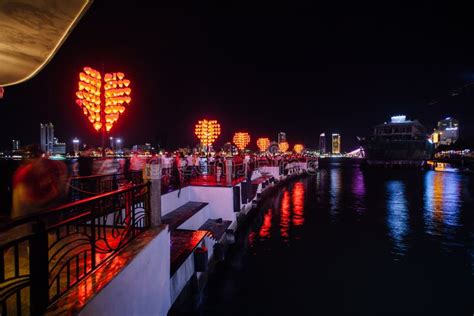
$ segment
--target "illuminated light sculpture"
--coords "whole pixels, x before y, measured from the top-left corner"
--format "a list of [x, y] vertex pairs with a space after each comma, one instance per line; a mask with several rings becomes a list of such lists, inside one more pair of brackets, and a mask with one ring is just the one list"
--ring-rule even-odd
[[297, 154], [301, 154], [303, 152], [304, 148], [305, 147], [301, 144], [295, 144], [293, 150], [294, 148], [294, 150]]
[[257, 145], [261, 152], [267, 151], [270, 146], [270, 140], [267, 138], [260, 138], [258, 139], [257, 140]]
[[238, 132], [236, 133], [235, 133], [233, 138], [233, 142], [239, 150], [244, 150], [246, 147], [250, 142], [250, 137], [249, 133], [245, 132]]
[[278, 145], [280, 152], [286, 152], [289, 148], [289, 143], [287, 142], [282, 142], [278, 144]]
[[84, 67], [82, 72], [79, 73], [78, 91], [76, 93], [76, 104], [81, 107], [85, 116], [87, 116], [94, 128], [98, 131], [109, 132], [132, 100], [130, 96], [131, 92], [130, 84], [130, 80], [124, 79], [125, 75], [121, 72], [113, 73], [107, 73], [102, 77], [100, 72], [90, 67]]
[[211, 146], [218, 137], [220, 135], [221, 131], [220, 125], [217, 120], [210, 120], [205, 119], [199, 120], [195, 127], [195, 134], [200, 141], [202, 145], [207, 147]]

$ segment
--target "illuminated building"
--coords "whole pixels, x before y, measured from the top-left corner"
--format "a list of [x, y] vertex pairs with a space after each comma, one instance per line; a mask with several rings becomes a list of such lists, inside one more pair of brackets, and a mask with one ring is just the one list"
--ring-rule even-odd
[[[418, 120], [410, 120], [404, 115], [391, 116], [391, 120], [375, 126], [374, 130], [374, 134], [366, 139], [361, 139], [361, 143], [367, 160], [368, 165], [391, 165], [394, 160], [398, 164], [409, 166], [422, 166], [426, 160], [431, 159], [434, 147], [432, 139], [430, 139], [426, 129]], [[436, 140], [437, 135], [430, 136]]]
[[79, 148], [80, 142], [78, 138], [74, 138], [72, 141], [73, 145], [73, 150], [76, 155], [78, 154], [79, 150]]
[[45, 124], [40, 124], [40, 142], [41, 150], [47, 154], [51, 154], [53, 150], [54, 140], [54, 127], [52, 123], [49, 123]]
[[459, 136], [459, 124], [458, 120], [455, 119], [451, 117], [448, 117], [444, 119], [439, 121], [437, 125], [437, 132], [439, 137], [438, 142], [439, 145], [449, 145], [454, 143], [458, 140]]
[[332, 136], [332, 154], [335, 155], [339, 155], [341, 152], [341, 138], [340, 134], [337, 133], [333, 133]]
[[119, 153], [122, 153], [122, 147], [123, 143], [121, 138], [116, 138], [115, 141], [115, 151]]
[[322, 155], [326, 154], [326, 140], [325, 133], [321, 133], [319, 137], [319, 151], [320, 155]]
[[267, 138], [260, 138], [258, 139], [257, 140], [257, 145], [261, 152], [267, 151], [270, 146], [270, 140]]
[[60, 143], [56, 137], [55, 136], [51, 153], [54, 155], [65, 155], [66, 153], [66, 143]]
[[301, 154], [303, 152], [304, 148], [305, 147], [301, 144], [295, 144], [293, 150], [294, 148], [294, 150], [297, 154]]
[[19, 140], [12, 140], [12, 151], [18, 151], [19, 149]]
[[250, 142], [250, 135], [246, 132], [239, 132], [235, 133], [233, 138], [233, 142], [239, 150], [244, 150], [246, 147]]
[[111, 150], [115, 150], [115, 146], [114, 139], [113, 137], [109, 137], [110, 143], [110, 148]]

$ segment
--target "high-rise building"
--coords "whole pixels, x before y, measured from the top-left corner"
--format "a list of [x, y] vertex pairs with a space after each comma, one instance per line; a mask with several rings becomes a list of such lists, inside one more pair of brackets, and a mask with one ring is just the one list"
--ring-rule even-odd
[[54, 140], [54, 127], [52, 123], [49, 123], [45, 124], [40, 124], [40, 142], [41, 150], [47, 154], [51, 154], [53, 150]]
[[320, 155], [322, 155], [326, 154], [326, 140], [325, 133], [321, 133], [319, 137], [319, 151]]
[[109, 139], [110, 141], [110, 148], [112, 151], [115, 150], [115, 146], [114, 137], [111, 136]]
[[446, 118], [438, 122], [436, 131], [438, 135], [438, 145], [449, 145], [454, 143], [458, 140], [459, 136], [459, 121], [451, 117]]
[[122, 139], [120, 138], [116, 138], [115, 141], [115, 151], [118, 152], [122, 152], [122, 144], [123, 146]]
[[287, 141], [286, 137], [286, 133], [284, 132], [279, 132], [278, 135], [278, 143], [285, 142]]
[[12, 151], [18, 151], [19, 149], [19, 140], [14, 140], [16, 139], [12, 140]]
[[77, 155], [79, 152], [79, 148], [80, 142], [78, 138], [76, 137], [72, 140], [73, 144], [73, 150], [75, 155]]
[[332, 154], [335, 155], [339, 155], [341, 152], [340, 147], [341, 149], [341, 138], [340, 134], [336, 133], [333, 133], [332, 136]]

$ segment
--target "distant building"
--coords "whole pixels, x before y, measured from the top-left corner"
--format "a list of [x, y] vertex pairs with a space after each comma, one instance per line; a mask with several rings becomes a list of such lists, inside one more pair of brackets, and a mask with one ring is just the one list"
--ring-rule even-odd
[[335, 155], [339, 155], [341, 152], [341, 138], [340, 134], [336, 133], [333, 133], [332, 136], [332, 154]]
[[451, 117], [448, 117], [439, 121], [437, 125], [437, 130], [434, 132], [438, 134], [438, 145], [449, 145], [454, 143], [458, 140], [459, 136], [459, 121]]
[[53, 145], [52, 147], [51, 154], [56, 155], [65, 155], [66, 153], [66, 143], [60, 143], [56, 137], [54, 137]]
[[326, 154], [326, 140], [325, 133], [321, 133], [319, 137], [319, 151], [320, 155], [322, 155]]
[[12, 151], [18, 151], [20, 146], [19, 141], [20, 140], [12, 140]]
[[123, 153], [123, 143], [121, 138], [116, 138], [115, 141], [115, 151], [119, 153]]
[[285, 142], [287, 141], [286, 134], [285, 132], [279, 132], [278, 135], [278, 143]]
[[45, 124], [40, 124], [40, 142], [41, 150], [46, 153], [50, 155], [53, 151], [54, 139], [54, 127], [52, 123], [49, 123]]
[[114, 139], [111, 135], [111, 137], [109, 137], [110, 143], [110, 148], [111, 150], [115, 150], [115, 144]]
[[79, 152], [79, 148], [80, 142], [78, 138], [77, 137], [72, 140], [73, 144], [73, 149], [75, 155], [76, 153], [76, 156]]

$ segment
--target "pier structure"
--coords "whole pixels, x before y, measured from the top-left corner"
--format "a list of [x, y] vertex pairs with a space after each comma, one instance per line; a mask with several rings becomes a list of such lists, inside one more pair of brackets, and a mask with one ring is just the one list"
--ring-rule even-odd
[[234, 242], [241, 218], [248, 214], [267, 190], [279, 182], [317, 168], [317, 162], [301, 158], [297, 160], [272, 160], [256, 161], [253, 167], [239, 160], [227, 159], [223, 165], [207, 165], [205, 174], [180, 170], [178, 187], [171, 187], [166, 175], [172, 173], [159, 163], [148, 164], [144, 171], [72, 178], [67, 204], [4, 223], [0, 227], [0, 250], [0, 314], [5, 315], [49, 315], [64, 314], [95, 315], [110, 314], [119, 315], [142, 314], [166, 315], [170, 309], [188, 298], [189, 288], [202, 286], [208, 269], [224, 258], [226, 249]]

